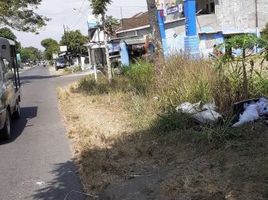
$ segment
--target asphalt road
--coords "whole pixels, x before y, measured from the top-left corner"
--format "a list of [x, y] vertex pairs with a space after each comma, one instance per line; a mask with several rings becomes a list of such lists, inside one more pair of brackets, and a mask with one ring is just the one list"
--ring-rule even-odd
[[[78, 200], [83, 199], [83, 195], [76, 192], [82, 192], [80, 181], [72, 161], [72, 154], [70, 148], [70, 144], [66, 135], [66, 131], [63, 125], [62, 120], [59, 114], [57, 103], [56, 88], [59, 85], [64, 85], [79, 78], [78, 76], [60, 77], [51, 76], [47, 68], [42, 67], [38, 67], [27, 71], [21, 75], [22, 89], [22, 97], [21, 108], [22, 116], [20, 120], [14, 121], [12, 130], [13, 134], [12, 140], [6, 142], [0, 139], [0, 200], [32, 200], [34, 199], [43, 200]], [[65, 197], [71, 192], [68, 198]]]

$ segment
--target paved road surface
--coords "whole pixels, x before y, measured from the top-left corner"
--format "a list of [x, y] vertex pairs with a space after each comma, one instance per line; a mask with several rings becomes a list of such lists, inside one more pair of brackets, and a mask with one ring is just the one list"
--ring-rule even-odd
[[[63, 85], [80, 77], [55, 77], [50, 75], [48, 69], [42, 67], [38, 67], [22, 73], [22, 100], [21, 104], [22, 110], [22, 118], [18, 121], [14, 121], [13, 137], [11, 141], [5, 142], [0, 139], [0, 200], [31, 200], [35, 199], [42, 200], [63, 200], [69, 192], [73, 190], [77, 191], [81, 191], [81, 185], [75, 169], [72, 162], [72, 156], [69, 142], [65, 134], [66, 132], [60, 117], [57, 106], [56, 85]], [[78, 200], [83, 199], [81, 194], [72, 193], [67, 200]]]

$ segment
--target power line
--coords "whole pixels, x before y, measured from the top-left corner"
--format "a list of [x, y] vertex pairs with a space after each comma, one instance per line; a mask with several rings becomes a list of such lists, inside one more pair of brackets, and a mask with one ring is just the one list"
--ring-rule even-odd
[[72, 26], [74, 28], [75, 28], [81, 24], [81, 19], [86, 16], [84, 15], [88, 12], [88, 8], [85, 8], [85, 9], [81, 15], [78, 19]]
[[[79, 23], [82, 18], [83, 18], [86, 13], [88, 9], [86, 5], [86, 7], [84, 11], [82, 12], [83, 7], [86, 1], [87, 0], [83, 0], [83, 1], [80, 7], [77, 11], [78, 11], [77, 17], [79, 17], [77, 20], [73, 22], [71, 27], [75, 28], [81, 23]], [[81, 14], [80, 18], [79, 16]]]
[[86, 1], [87, 0], [83, 0], [83, 1], [78, 11], [80, 14], [81, 12], [81, 11]]

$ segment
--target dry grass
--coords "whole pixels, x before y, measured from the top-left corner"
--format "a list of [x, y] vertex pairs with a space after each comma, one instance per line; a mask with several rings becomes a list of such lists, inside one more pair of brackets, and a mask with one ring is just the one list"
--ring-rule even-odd
[[78, 93], [73, 89], [60, 89], [59, 94], [60, 106], [69, 131], [69, 136], [72, 140], [82, 180], [87, 191], [100, 195], [100, 199], [150, 199], [169, 200], [174, 199], [219, 200], [223, 199], [232, 200], [250, 200], [254, 199], [263, 200], [268, 198], [268, 172], [267, 168], [268, 162], [267, 150], [268, 146], [268, 133], [264, 125], [258, 125], [253, 132], [248, 131], [241, 135], [241, 138], [227, 142], [223, 145], [219, 146], [200, 142], [192, 137], [193, 130], [187, 130], [182, 134], [176, 130], [167, 136], [160, 136], [153, 133], [151, 129], [136, 127], [136, 121], [132, 119], [133, 115], [130, 111], [125, 109], [125, 100], [130, 98], [129, 94], [115, 93], [89, 96], [84, 94]]
[[[239, 76], [233, 78], [222, 74], [213, 68], [205, 61], [191, 61], [181, 57], [174, 57], [164, 64], [159, 63], [152, 77], [150, 65], [146, 64], [147, 70], [140, 70], [140, 62], [122, 77], [116, 77], [112, 85], [107, 85], [107, 80], [100, 78], [98, 84], [88, 77], [76, 84], [59, 90], [60, 107], [64, 117], [73, 146], [83, 183], [88, 192], [100, 195], [100, 199], [146, 199], [167, 200], [178, 199], [201, 200], [263, 200], [268, 199], [268, 172], [267, 168], [268, 162], [268, 134], [267, 127], [262, 124], [257, 124], [255, 130], [248, 126], [241, 130], [235, 130], [230, 128], [228, 123], [214, 127], [201, 127], [192, 122], [187, 116], [172, 112], [177, 105], [184, 101], [196, 102], [200, 100], [204, 102], [215, 100], [221, 111], [230, 112], [232, 103], [242, 97], [235, 83], [238, 79], [239, 86]], [[261, 95], [265, 93], [266, 79], [257, 79], [264, 90], [259, 90]], [[257, 93], [252, 88], [251, 92], [256, 95]], [[140, 84], [143, 79], [147, 84]]]

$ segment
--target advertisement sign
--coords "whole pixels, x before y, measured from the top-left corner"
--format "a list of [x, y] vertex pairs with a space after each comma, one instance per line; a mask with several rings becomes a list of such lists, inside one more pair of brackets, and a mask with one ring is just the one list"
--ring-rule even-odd
[[178, 18], [179, 13], [182, 13], [183, 11], [183, 0], [156, 0], [157, 9], [160, 10], [164, 10], [164, 15], [168, 18], [165, 20], [173, 20], [171, 19], [175, 18], [173, 19]]
[[167, 8], [167, 12], [166, 10], [167, 15], [174, 14], [179, 12], [179, 7], [177, 6], [174, 6]]
[[60, 46], [60, 52], [67, 52], [67, 46]]

